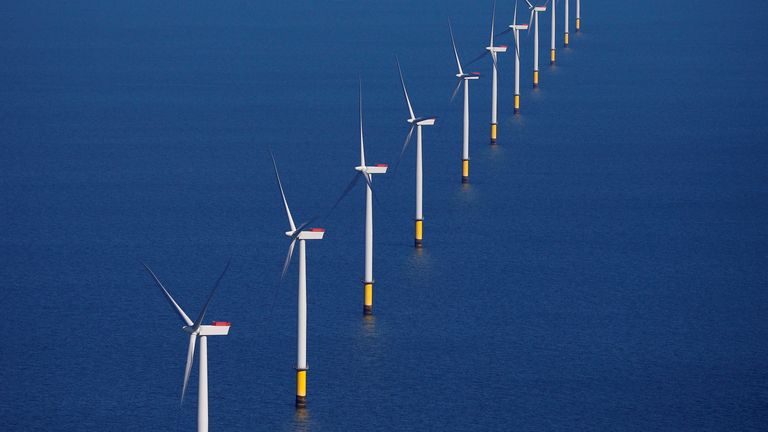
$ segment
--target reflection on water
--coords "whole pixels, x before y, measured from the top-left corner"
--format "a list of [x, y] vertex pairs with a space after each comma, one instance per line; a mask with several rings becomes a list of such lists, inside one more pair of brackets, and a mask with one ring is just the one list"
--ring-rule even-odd
[[376, 335], [376, 319], [374, 315], [363, 315], [363, 335], [368, 337]]
[[297, 432], [306, 432], [310, 430], [311, 422], [310, 412], [308, 408], [295, 409], [294, 419], [293, 430]]

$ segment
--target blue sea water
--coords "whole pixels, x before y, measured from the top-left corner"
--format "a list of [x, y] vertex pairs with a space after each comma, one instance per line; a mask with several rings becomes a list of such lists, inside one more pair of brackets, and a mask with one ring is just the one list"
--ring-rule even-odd
[[[451, 17], [460, 54], [468, 60], [487, 45], [491, 3], [450, 1], [213, 2], [201, 1], [33, 1], [0, 3], [0, 307], [0, 431], [195, 430], [197, 370], [183, 407], [179, 401], [187, 339], [169, 307], [137, 261], [146, 259], [189, 314], [195, 316], [227, 259], [234, 260], [206, 317], [234, 322], [229, 337], [209, 339], [210, 421], [212, 431], [424, 431], [529, 431], [556, 430], [759, 431], [768, 428], [768, 42], [761, 36], [767, 3], [748, 0], [736, 8], [718, 1], [582, 2], [582, 33], [571, 32], [571, 48], [562, 49], [562, 1], [558, 6], [558, 64], [548, 66], [549, 16], [542, 16], [541, 88], [531, 90], [532, 36], [522, 36], [522, 115], [512, 116], [513, 56], [501, 55], [499, 146], [489, 147], [490, 60], [472, 66], [483, 75], [471, 90], [471, 185], [461, 185], [461, 101], [448, 102], [456, 73], [446, 21]], [[327, 209], [344, 187], [358, 161], [357, 82], [362, 76], [368, 160], [394, 164], [408, 129], [394, 56], [399, 56], [417, 115], [439, 115], [437, 126], [424, 130], [425, 249], [413, 250], [414, 153], [411, 147], [397, 173], [377, 177], [374, 317], [362, 318], [363, 188], [356, 189], [325, 221], [326, 239], [309, 244], [309, 408], [299, 413], [293, 408], [296, 318], [296, 267], [278, 284], [288, 230], [266, 148], [274, 149], [295, 219], [302, 221]], [[513, 2], [499, 1], [497, 28], [511, 22]]]

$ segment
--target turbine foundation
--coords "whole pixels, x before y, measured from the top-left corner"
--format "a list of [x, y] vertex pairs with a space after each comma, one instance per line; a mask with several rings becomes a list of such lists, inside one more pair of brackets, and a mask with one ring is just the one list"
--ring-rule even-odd
[[579, 32], [580, 30], [580, 18], [576, 18], [575, 24], [576, 32]]
[[462, 178], [462, 183], [469, 183], [469, 160], [467, 159], [463, 159]]
[[564, 35], [564, 47], [566, 47], [566, 49], [569, 45], [569, 34], [567, 31]]
[[297, 385], [296, 390], [296, 400], [295, 404], [296, 408], [305, 408], [307, 403], [306, 382], [307, 369], [297, 369], [296, 381]]
[[520, 95], [516, 94], [514, 97], [514, 112], [515, 114], [519, 114], [520, 110]]
[[364, 315], [372, 315], [372, 309], [373, 287], [373, 282], [364, 282], [364, 306], [363, 311]]
[[491, 123], [491, 138], [490, 140], [491, 144], [496, 144], [497, 138], [497, 124], [495, 123]]
[[423, 246], [423, 220], [419, 219], [418, 218], [415, 222], [415, 247], [418, 248], [422, 248]]
[[534, 70], [533, 84], [533, 88], [538, 88], [539, 84], [539, 73], [537, 69], [535, 72]]
[[555, 49], [551, 49], [551, 57], [551, 63], [549, 64], [554, 65], [555, 63], [555, 57], [556, 59]]

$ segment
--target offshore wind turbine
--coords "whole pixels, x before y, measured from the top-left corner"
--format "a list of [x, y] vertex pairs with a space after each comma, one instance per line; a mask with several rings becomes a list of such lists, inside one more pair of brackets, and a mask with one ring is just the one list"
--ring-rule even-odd
[[397, 60], [398, 68], [404, 96], [406, 101], [410, 117], [406, 121], [411, 125], [398, 160], [398, 165], [411, 139], [414, 129], [417, 131], [416, 158], [416, 203], [415, 226], [415, 247], [420, 249], [423, 245], [423, 219], [422, 196], [423, 188], [422, 179], [423, 175], [422, 166], [422, 127], [435, 125], [436, 117], [416, 117], [408, 95], [399, 61]]
[[565, 0], [564, 3], [564, 12], [565, 16], [564, 25], [564, 47], [568, 48], [569, 44], [569, 0]]
[[509, 26], [514, 35], [515, 51], [515, 83], [514, 106], [514, 113], [519, 115], [520, 107], [520, 51], [519, 34], [520, 30], [527, 30], [530, 26], [527, 24], [517, 24], [517, 0], [515, 4], [513, 24]]
[[576, 32], [579, 32], [580, 30], [580, 0], [576, 0], [576, 22], [575, 20], [576, 28]]
[[529, 32], [531, 23], [535, 26], [534, 39], [534, 67], [533, 88], [538, 88], [539, 82], [539, 13], [545, 12], [547, 8], [546, 5], [548, 1], [543, 6], [534, 6], [529, 0], [525, 0], [531, 11], [531, 19], [529, 19]]
[[451, 24], [449, 19], [449, 29], [454, 53], [458, 69], [456, 76], [458, 78], [458, 82], [451, 97], [451, 101], [454, 99], [462, 83], [464, 84], [464, 103], [463, 126], [463, 139], [462, 162], [462, 183], [469, 183], [469, 81], [479, 79], [479, 72], [465, 73], [463, 70], [456, 46]]
[[325, 230], [321, 228], [306, 228], [315, 218], [296, 226], [289, 208], [279, 175], [274, 157], [270, 152], [277, 181], [288, 220], [290, 228], [285, 234], [290, 240], [288, 252], [283, 267], [281, 278], [285, 276], [291, 261], [296, 242], [299, 241], [299, 261], [297, 335], [296, 387], [296, 397], [295, 404], [297, 408], [305, 408], [307, 399], [306, 380], [308, 368], [306, 350], [307, 307], [306, 286], [306, 240], [322, 240]]
[[551, 48], [550, 55], [551, 65], [555, 65], [556, 51], [555, 45], [556, 31], [556, 12], [555, 14], [556, 6], [556, 0], [552, 1], [551, 16]]
[[199, 364], [198, 399], [198, 415], [197, 428], [198, 432], [208, 432], [208, 377], [207, 336], [224, 336], [228, 334], [231, 325], [229, 322], [215, 321], [210, 325], [203, 325], [202, 323], [209, 305], [224, 275], [230, 267], [229, 262], [217, 280], [204, 305], [197, 319], [193, 322], [171, 295], [147, 264], [142, 263], [151, 276], [183, 323], [182, 330], [190, 336], [181, 397], [181, 404], [183, 402], [190, 374], [194, 361], [196, 342], [200, 339]]
[[370, 166], [366, 165], [365, 155], [363, 129], [362, 90], [360, 84], [359, 99], [360, 139], [360, 165], [355, 167], [355, 170], [359, 172], [360, 176], [356, 176], [353, 182], [356, 182], [362, 176], [366, 182], [365, 255], [364, 272], [364, 304], [363, 311], [364, 315], [371, 315], [373, 304], [373, 224], [372, 175], [386, 173], [388, 168], [387, 164], [378, 164]]

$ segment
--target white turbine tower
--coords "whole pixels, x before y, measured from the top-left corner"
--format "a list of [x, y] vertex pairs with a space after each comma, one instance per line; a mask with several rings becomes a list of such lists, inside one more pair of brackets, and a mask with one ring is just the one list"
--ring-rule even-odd
[[529, 28], [528, 24], [517, 24], [516, 20], [517, 18], [517, 2], [516, 0], [514, 12], [513, 24], [509, 26], [514, 35], [515, 51], [515, 83], [514, 106], [514, 113], [519, 115], [520, 107], [520, 51], [519, 34], [520, 30], [526, 30]]
[[211, 325], [201, 325], [210, 302], [230, 264], [229, 262], [217, 280], [204, 305], [197, 319], [193, 322], [170, 294], [147, 264], [142, 263], [153, 279], [155, 283], [162, 291], [166, 298], [182, 321], [183, 325], [182, 330], [190, 336], [181, 397], [181, 404], [183, 402], [191, 370], [193, 365], [196, 343], [198, 337], [200, 341], [199, 362], [198, 403], [198, 432], [208, 432], [208, 377], [207, 336], [224, 336], [228, 334], [231, 324], [227, 322], [214, 321]]
[[529, 19], [529, 32], [531, 23], [535, 26], [534, 39], [534, 69], [533, 88], [538, 88], [539, 82], [539, 14], [546, 11], [548, 1], [542, 6], [535, 6], [531, 4], [529, 0], [525, 0], [531, 11], [531, 19]]
[[507, 51], [507, 46], [504, 45], [494, 46], [495, 19], [496, 1], [494, 1], [493, 6], [492, 19], [490, 37], [490, 42], [488, 47], [486, 47], [487, 53], [490, 53], [493, 62], [492, 79], [492, 96], [491, 119], [491, 144], [496, 144], [497, 138], [497, 125], [498, 85], [498, 53], [503, 53]]
[[420, 249], [423, 245], [423, 219], [422, 196], [422, 179], [423, 175], [422, 168], [422, 127], [435, 125], [436, 117], [416, 117], [408, 95], [399, 61], [398, 59], [397, 63], [404, 95], [410, 116], [406, 121], [411, 125], [398, 160], [398, 166], [412, 135], [415, 128], [417, 132], [416, 157], [416, 203], [415, 226], [415, 247]]
[[556, 39], [556, 12], [555, 14], [556, 6], [556, 0], [552, 1], [551, 16], [551, 50], [550, 55], [551, 65], [555, 65], [556, 47], [555, 49]]
[[568, 48], [569, 44], [569, 0], [565, 0], [564, 5], [564, 12], [565, 16], [564, 25], [564, 47]]
[[579, 32], [580, 30], [580, 0], [576, 0], [576, 22], [575, 20], [576, 28], [576, 32]]
[[463, 126], [463, 141], [462, 164], [462, 183], [469, 183], [469, 81], [479, 79], [479, 73], [475, 72], [469, 74], [464, 72], [461, 63], [457, 50], [451, 24], [449, 19], [449, 29], [454, 53], [458, 69], [456, 76], [458, 78], [458, 82], [451, 97], [451, 101], [454, 99], [462, 83], [464, 84], [464, 103]]
[[296, 365], [296, 399], [295, 403], [297, 408], [305, 408], [307, 396], [306, 387], [306, 377], [308, 368], [306, 352], [307, 305], [306, 288], [306, 240], [322, 240], [325, 230], [321, 228], [305, 228], [315, 220], [313, 218], [297, 227], [294, 223], [281, 182], [274, 157], [270, 152], [277, 181], [290, 227], [290, 231], [284, 233], [290, 240], [288, 252], [284, 264], [281, 277], [284, 277], [289, 267], [296, 242], [299, 241], [299, 269], [298, 292], [297, 358]]
[[[360, 84], [359, 101], [360, 135], [360, 165], [355, 168], [366, 181], [366, 202], [365, 243], [364, 292], [364, 306], [363, 311], [365, 315], [371, 315], [373, 304], [373, 286], [374, 282], [373, 275], [373, 205], [372, 174], [385, 174], [388, 168], [386, 164], [378, 164], [370, 166], [366, 166], [363, 131], [362, 92]], [[353, 182], [360, 178], [356, 176]]]

